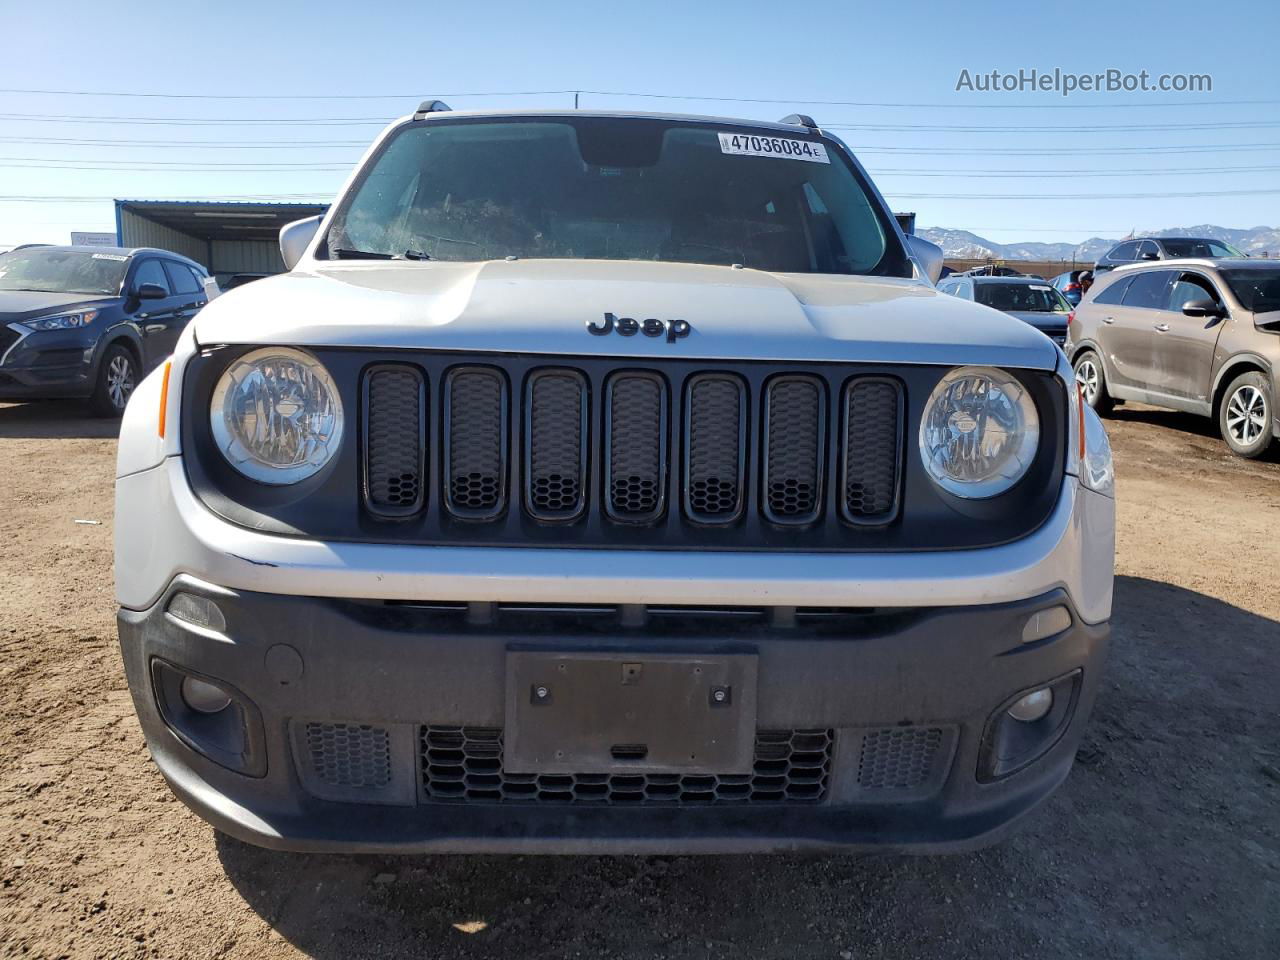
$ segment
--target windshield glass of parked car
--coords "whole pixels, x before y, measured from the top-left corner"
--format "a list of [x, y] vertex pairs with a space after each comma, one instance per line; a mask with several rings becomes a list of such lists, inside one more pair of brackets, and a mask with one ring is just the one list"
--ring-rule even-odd
[[31, 291], [53, 293], [78, 293], [108, 295], [118, 295], [128, 261], [124, 255], [52, 248], [34, 248], [26, 250], [14, 251], [0, 257], [0, 291]]
[[1212, 240], [1163, 239], [1161, 242], [1170, 258], [1196, 257], [1203, 258], [1230, 258], [1243, 256], [1240, 252], [1228, 244]]
[[1066, 313], [1072, 308], [1059, 293], [1049, 285], [1014, 284], [1008, 283], [977, 283], [975, 287], [975, 301], [1005, 312]]
[[587, 117], [425, 122], [401, 128], [369, 163], [339, 211], [327, 239], [331, 258], [367, 255], [455, 261], [498, 259], [506, 257], [664, 261], [732, 265], [784, 272], [911, 276], [911, 268], [899, 239], [860, 176], [831, 142], [806, 134], [652, 119]]
[[1275, 268], [1227, 270], [1220, 271], [1220, 275], [1230, 287], [1242, 306], [1254, 313], [1280, 311], [1280, 267]]

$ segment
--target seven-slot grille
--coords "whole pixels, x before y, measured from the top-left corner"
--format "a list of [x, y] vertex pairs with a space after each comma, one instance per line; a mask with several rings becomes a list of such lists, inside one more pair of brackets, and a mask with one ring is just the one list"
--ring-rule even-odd
[[[659, 527], [677, 518], [724, 536], [750, 516], [781, 533], [832, 521], [836, 527], [881, 526], [897, 519], [901, 501], [904, 394], [900, 380], [868, 373], [837, 379], [809, 373], [782, 373], [752, 381], [736, 372], [706, 370], [673, 379], [654, 370], [601, 369], [598, 361], [586, 370], [565, 366], [537, 366], [510, 374], [496, 366], [460, 365], [429, 376], [410, 364], [380, 364], [365, 371], [365, 507], [376, 516], [403, 517], [435, 509], [443, 518], [499, 524], [514, 511], [537, 523], [567, 530], [583, 524], [598, 532], [602, 523], [634, 528]], [[436, 482], [439, 496], [427, 491]]]

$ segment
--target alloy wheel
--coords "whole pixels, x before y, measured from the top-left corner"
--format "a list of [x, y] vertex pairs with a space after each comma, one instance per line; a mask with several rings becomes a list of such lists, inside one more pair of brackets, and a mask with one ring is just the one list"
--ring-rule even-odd
[[1092, 359], [1086, 358], [1079, 363], [1076, 369], [1076, 380], [1080, 385], [1087, 403], [1094, 405], [1097, 398], [1100, 379], [1098, 369]]
[[1233, 393], [1228, 401], [1226, 417], [1226, 426], [1232, 437], [1240, 446], [1251, 446], [1259, 439], [1266, 427], [1266, 400], [1261, 390], [1250, 384], [1245, 384]]
[[107, 371], [107, 392], [113, 406], [119, 410], [123, 410], [135, 386], [135, 381], [131, 362], [126, 355], [116, 355], [110, 360]]

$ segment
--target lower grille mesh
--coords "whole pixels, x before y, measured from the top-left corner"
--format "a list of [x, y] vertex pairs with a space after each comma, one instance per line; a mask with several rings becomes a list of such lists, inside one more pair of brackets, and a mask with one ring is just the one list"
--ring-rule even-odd
[[740, 775], [616, 774], [523, 775], [503, 772], [503, 734], [501, 728], [424, 726], [420, 735], [422, 789], [425, 800], [444, 802], [577, 804], [672, 804], [817, 803], [824, 798], [829, 777], [834, 734], [832, 730], [761, 731], [757, 733], [753, 773]]
[[383, 788], [391, 781], [391, 753], [388, 733], [385, 728], [361, 724], [335, 723], [307, 723], [306, 728], [306, 745], [315, 776], [328, 786], [344, 788]]
[[922, 786], [930, 776], [937, 753], [942, 741], [942, 730], [938, 728], [912, 727], [899, 727], [868, 731], [864, 735], [859, 762], [858, 782], [861, 787], [870, 790], [907, 790]]

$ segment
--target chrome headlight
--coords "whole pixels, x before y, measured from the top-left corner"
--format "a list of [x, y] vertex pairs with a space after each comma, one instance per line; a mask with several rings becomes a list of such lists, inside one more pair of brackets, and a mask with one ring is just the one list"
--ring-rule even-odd
[[920, 454], [926, 470], [932, 479], [947, 492], [968, 499], [990, 498], [1008, 490], [1024, 475], [1033, 462], [1039, 443], [1039, 420], [1034, 402], [1024, 386], [1009, 373], [989, 367], [960, 367], [944, 376], [926, 402], [919, 433]]
[[21, 322], [22, 326], [36, 332], [79, 328], [86, 326], [92, 322], [98, 314], [98, 310], [90, 310], [51, 316], [43, 317]]
[[222, 375], [213, 394], [210, 413], [212, 434], [220, 452], [238, 472], [258, 482], [278, 485], [295, 483], [314, 475], [338, 452], [343, 430], [343, 412], [339, 391], [325, 367], [313, 356], [295, 348], [271, 347], [255, 350], [235, 360]]

